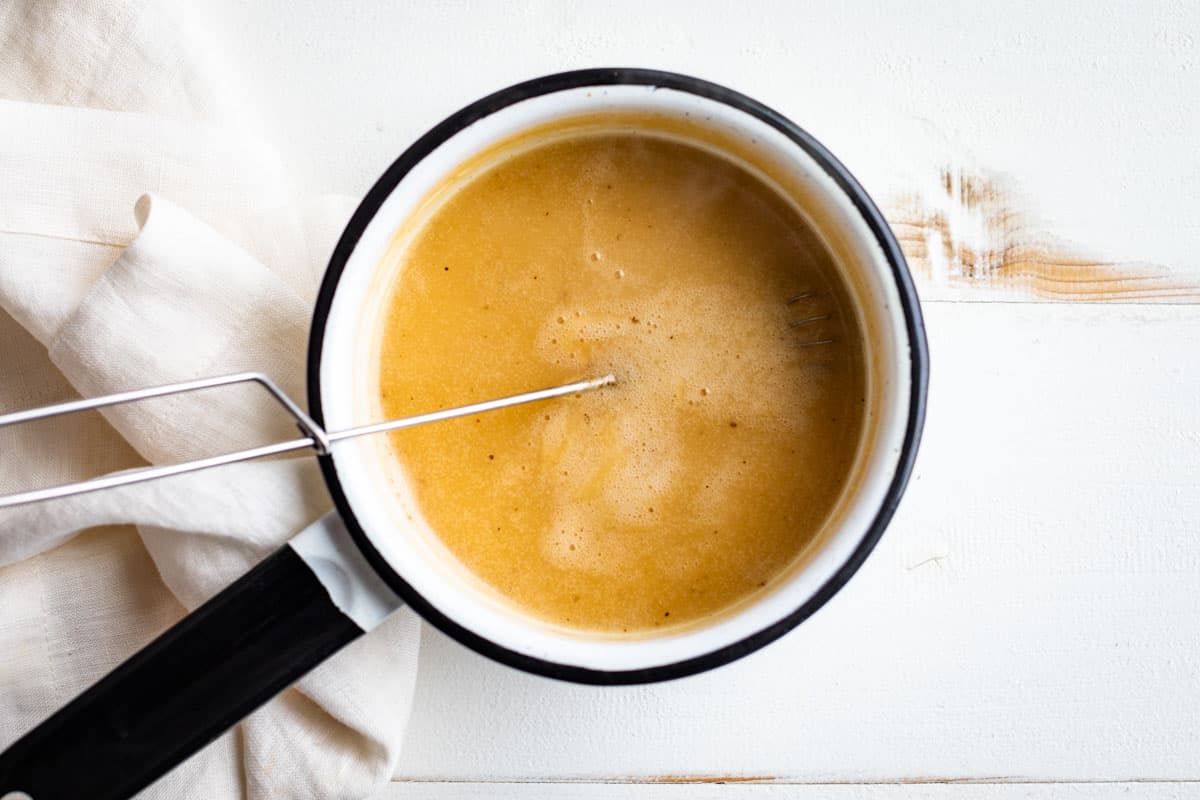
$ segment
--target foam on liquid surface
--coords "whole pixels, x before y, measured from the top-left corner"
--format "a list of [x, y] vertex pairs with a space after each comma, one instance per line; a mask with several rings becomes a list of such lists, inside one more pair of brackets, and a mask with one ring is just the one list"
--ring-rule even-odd
[[[382, 332], [380, 383], [382, 414], [398, 416], [614, 372], [619, 384], [581, 395], [398, 432], [390, 440], [414, 490], [421, 513], [453, 553], [476, 575], [521, 608], [553, 623], [590, 630], [633, 632], [683, 624], [712, 615], [765, 587], [802, 553], [827, 517], [853, 461], [862, 420], [865, 379], [861, 340], [844, 290], [816, 237], [793, 210], [761, 182], [729, 162], [687, 145], [631, 133], [594, 134], [539, 147], [502, 162], [459, 190], [426, 222], [406, 252]], [[790, 328], [788, 322], [827, 314], [830, 318]], [[816, 296], [787, 305], [788, 297], [811, 292]], [[834, 344], [802, 346], [824, 338]]]

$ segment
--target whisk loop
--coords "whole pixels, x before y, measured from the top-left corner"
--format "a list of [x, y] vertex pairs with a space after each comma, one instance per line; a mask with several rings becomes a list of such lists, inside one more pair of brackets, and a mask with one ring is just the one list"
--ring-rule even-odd
[[[788, 322], [788, 328], [797, 328], [804, 325], [831, 319], [831, 313], [823, 313], [810, 316]], [[786, 301], [786, 306], [791, 306], [799, 302], [817, 297], [817, 292], [809, 291], [790, 296]], [[835, 342], [832, 338], [823, 338], [814, 340], [797, 342], [796, 346], [805, 347], [828, 344]]]

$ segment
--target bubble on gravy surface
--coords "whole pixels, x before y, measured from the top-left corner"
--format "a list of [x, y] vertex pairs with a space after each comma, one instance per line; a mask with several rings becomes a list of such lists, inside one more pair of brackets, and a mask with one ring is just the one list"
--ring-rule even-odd
[[[619, 384], [580, 395], [394, 433], [389, 440], [424, 517], [446, 546], [471, 572], [514, 604], [547, 622], [581, 630], [633, 633], [703, 621], [768, 587], [816, 538], [849, 475], [862, 426], [866, 380], [861, 338], [846, 291], [820, 242], [794, 209], [758, 179], [729, 161], [677, 141], [632, 133], [594, 133], [529, 149], [487, 170], [454, 193], [422, 226], [405, 252], [380, 331], [380, 413], [397, 416], [613, 372]], [[790, 328], [789, 321], [827, 314], [828, 318]], [[816, 296], [788, 305], [787, 298], [811, 292]]]

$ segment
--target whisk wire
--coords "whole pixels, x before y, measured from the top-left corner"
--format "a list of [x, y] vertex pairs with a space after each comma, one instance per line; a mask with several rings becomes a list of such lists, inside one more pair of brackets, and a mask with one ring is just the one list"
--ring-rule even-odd
[[[833, 316], [829, 313], [813, 315], [788, 322], [788, 327], [794, 329], [804, 325], [829, 320]], [[806, 291], [788, 297], [785, 304], [789, 307], [801, 301], [811, 299], [817, 296], [817, 291]], [[795, 346], [804, 347], [831, 344], [835, 341], [831, 338], [821, 338], [814, 340], [797, 342]]]
[[87, 480], [0, 496], [0, 508], [15, 506], [133, 484], [233, 463], [310, 449], [318, 455], [328, 455], [332, 444], [347, 439], [482, 413], [516, 405], [587, 391], [615, 383], [615, 375], [610, 375], [437, 411], [331, 432], [327, 432], [313, 420], [265, 374], [249, 372], [176, 383], [68, 402], [0, 415], [0, 427], [152, 398], [247, 382], [257, 383], [272, 395], [295, 419], [304, 437], [170, 465], [148, 466]]

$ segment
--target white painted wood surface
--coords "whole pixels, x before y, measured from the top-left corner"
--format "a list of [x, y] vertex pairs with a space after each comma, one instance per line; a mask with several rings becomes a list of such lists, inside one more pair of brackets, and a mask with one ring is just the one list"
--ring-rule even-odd
[[1179, 800], [1200, 796], [1200, 783], [1178, 783], [935, 784], [630, 784], [430, 783], [396, 782], [378, 796], [379, 800], [527, 800], [531, 798], [552, 798], [564, 800], [1147, 800]]
[[417, 701], [399, 774], [427, 779], [644, 778], [663, 776], [758, 776], [790, 781], [886, 781], [929, 777], [1064, 780], [1189, 779], [1200, 770], [1200, 428], [1200, 372], [1194, 361], [1200, 314], [1198, 307], [937, 303], [926, 306], [933, 362], [929, 413], [922, 450], [910, 489], [890, 530], [861, 571], [829, 605], [783, 640], [727, 668], [669, 684], [631, 688], [577, 687], [514, 673], [468, 653], [432, 631], [425, 637]]
[[[427, 630], [416, 706], [394, 786], [379, 797], [886, 798], [890, 800], [1198, 797], [1200, 775], [1200, 304], [1200, 6], [1192, 2], [1004, 4], [858, 2], [838, 3], [444, 3], [218, 0], [200, 7], [257, 106], [252, 110], [305, 189], [360, 194], [401, 149], [446, 114], [501, 85], [564, 68], [618, 64], [677, 69], [734, 86], [780, 109], [816, 134], [853, 169], [895, 222], [919, 276], [930, 332], [933, 372], [926, 438], [911, 488], [890, 531], [857, 578], [819, 614], [780, 642], [734, 665], [696, 678], [644, 688], [600, 689], [550, 682], [497, 666]], [[678, 778], [761, 777], [782, 785], [619, 783]], [[1061, 288], [1036, 276], [1064, 257], [1096, 266], [1100, 272], [1069, 271]], [[1033, 253], [1013, 270], [979, 269], [978, 253]], [[961, 186], [991, 186], [988, 202], [972, 202]], [[904, 784], [912, 780], [971, 780], [972, 784]]]

